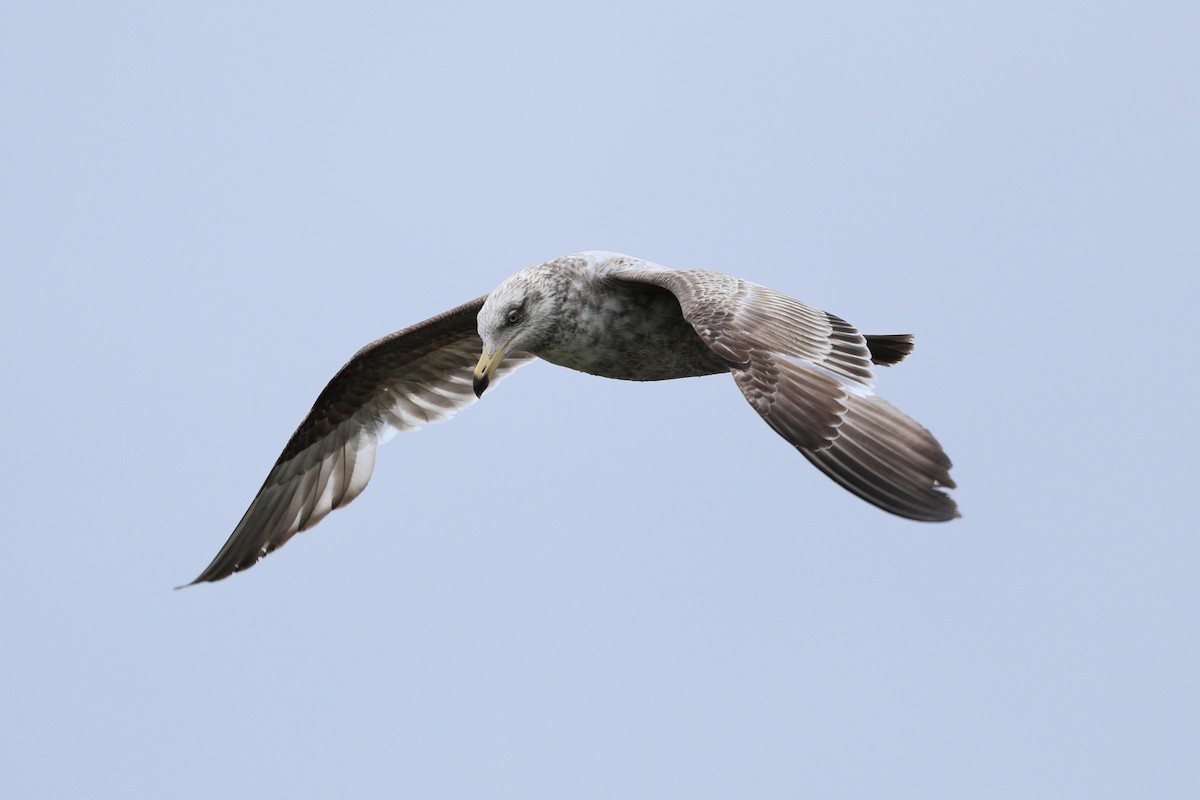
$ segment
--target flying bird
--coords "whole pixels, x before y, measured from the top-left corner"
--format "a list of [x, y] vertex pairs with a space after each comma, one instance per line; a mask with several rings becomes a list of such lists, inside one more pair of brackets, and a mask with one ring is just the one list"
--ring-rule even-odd
[[361, 493], [371, 476], [377, 447], [396, 433], [450, 417], [512, 371], [536, 358], [595, 375], [623, 380], [648, 381], [727, 373], [767, 424], [835, 482], [880, 509], [917, 521], [946, 521], [958, 516], [955, 502], [941, 489], [953, 487], [948, 456], [927, 430], [874, 393], [873, 365], [895, 365], [913, 350], [912, 335], [863, 335], [843, 319], [772, 290], [733, 276], [702, 269], [673, 270], [618, 253], [591, 251], [573, 254], [515, 273], [491, 293], [366, 345], [332, 378], [286, 445], [255, 498], [216, 557], [192, 583], [216, 581], [247, 568]]

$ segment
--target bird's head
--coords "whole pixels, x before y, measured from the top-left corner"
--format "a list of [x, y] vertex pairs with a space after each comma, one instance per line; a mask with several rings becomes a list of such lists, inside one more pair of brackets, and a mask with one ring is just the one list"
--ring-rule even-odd
[[508, 278], [489, 295], [477, 317], [478, 331], [483, 343], [483, 351], [474, 372], [473, 387], [476, 395], [480, 397], [506, 355], [516, 352], [530, 352], [535, 354], [549, 343], [555, 329], [556, 312], [561, 303], [561, 293], [557, 291], [547, 264], [525, 270]]

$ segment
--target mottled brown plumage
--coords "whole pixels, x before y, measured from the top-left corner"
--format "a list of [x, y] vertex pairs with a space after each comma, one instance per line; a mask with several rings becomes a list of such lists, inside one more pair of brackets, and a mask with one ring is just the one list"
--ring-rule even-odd
[[[248, 567], [289, 540], [293, 535], [314, 525], [331, 511], [352, 501], [364, 489], [373, 469], [376, 446], [393, 434], [443, 419], [476, 400], [471, 388], [471, 367], [482, 345], [476, 330], [476, 317], [486, 298], [481, 297], [423, 322], [384, 337], [360, 349], [326, 386], [283, 450], [256, 497], [218, 554], [193, 583], [218, 580]], [[532, 357], [519, 354], [505, 369], [506, 374]]]
[[[919, 521], [944, 521], [957, 516], [956, 504], [940, 489], [953, 487], [949, 459], [929, 432], [873, 393], [873, 365], [896, 364], [913, 350], [910, 335], [864, 336], [844, 320], [775, 291], [731, 276], [705, 270], [669, 270], [628, 256], [587, 251], [518, 272], [488, 295], [377, 341], [360, 350], [330, 381], [287, 445], [253, 502], [219, 553], [195, 582], [218, 580], [247, 567], [361, 492], [372, 471], [376, 446], [394, 433], [450, 416], [501, 377], [535, 356], [577, 370], [624, 380], [657, 380], [729, 372], [749, 403], [775, 431], [841, 486], [888, 512]], [[483, 350], [473, 375], [472, 360]]]

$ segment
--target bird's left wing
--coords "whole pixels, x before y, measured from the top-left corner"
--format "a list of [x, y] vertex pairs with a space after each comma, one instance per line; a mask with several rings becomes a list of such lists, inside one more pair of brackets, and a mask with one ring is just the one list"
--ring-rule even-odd
[[[394, 434], [447, 418], [476, 400], [472, 387], [472, 369], [483, 345], [476, 331], [476, 317], [486, 298], [482, 297], [374, 342], [358, 351], [329, 382], [283, 450], [252, 503], [216, 557], [192, 583], [218, 580], [248, 567], [362, 492], [372, 474], [377, 446]], [[497, 380], [534, 357], [524, 353], [510, 354], [496, 375]]]
[[728, 363], [738, 388], [765, 421], [825, 474], [860, 498], [899, 516], [922, 521], [945, 521], [959, 516], [954, 500], [942, 490], [955, 487], [949, 473], [952, 464], [935, 438], [927, 430], [874, 393], [872, 363], [890, 364], [901, 360], [912, 348], [911, 336], [865, 337], [843, 319], [770, 289], [724, 274], [703, 270], [672, 270], [644, 264], [616, 267], [609, 272], [613, 279], [649, 284], [670, 290], [679, 302], [683, 316], [707, 345]]
[[775, 291], [723, 273], [697, 269], [673, 270], [651, 265], [620, 267], [609, 272], [613, 279], [657, 286], [673, 292], [680, 305], [683, 316], [709, 348], [729, 364], [735, 380], [747, 400], [769, 425], [793, 445], [813, 450], [826, 447], [837, 438], [847, 407], [847, 387], [869, 393], [873, 380], [871, 353], [860, 333], [841, 319]]

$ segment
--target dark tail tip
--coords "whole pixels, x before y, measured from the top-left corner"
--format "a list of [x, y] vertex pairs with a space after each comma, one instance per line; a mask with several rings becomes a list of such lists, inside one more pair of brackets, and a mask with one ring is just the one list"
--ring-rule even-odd
[[890, 366], [898, 363], [911, 353], [915, 347], [913, 334], [896, 334], [894, 335], [865, 335], [866, 344], [869, 349], [872, 361], [875, 365]]

